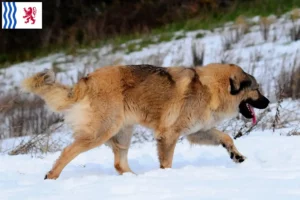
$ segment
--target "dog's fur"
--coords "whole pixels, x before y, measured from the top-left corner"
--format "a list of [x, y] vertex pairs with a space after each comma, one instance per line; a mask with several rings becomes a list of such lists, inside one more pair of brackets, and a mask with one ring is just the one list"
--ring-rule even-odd
[[147, 65], [115, 66], [103, 67], [83, 78], [71, 88], [56, 82], [54, 73], [48, 70], [44, 71], [24, 80], [22, 85], [25, 90], [36, 94], [45, 100], [47, 104], [53, 111], [63, 113], [66, 121], [74, 131], [74, 142], [63, 150], [61, 155], [45, 178], [52, 179], [58, 178], [64, 167], [80, 153], [106, 143], [112, 148], [115, 158], [115, 168], [120, 174], [131, 171], [126, 160], [132, 134], [132, 126], [138, 123], [154, 130], [157, 142], [158, 154], [161, 168], [168, 168], [172, 166], [173, 153], [177, 141], [180, 135], [185, 135], [191, 144], [223, 145], [229, 153], [231, 158], [236, 162], [243, 162], [245, 157], [239, 153], [230, 137], [214, 128], [220, 121], [236, 116], [239, 111], [239, 104], [247, 99], [256, 101], [259, 97], [258, 85], [253, 77], [246, 73], [238, 66], [231, 64], [211, 64], [206, 66], [193, 68], [173, 67], [166, 68]]

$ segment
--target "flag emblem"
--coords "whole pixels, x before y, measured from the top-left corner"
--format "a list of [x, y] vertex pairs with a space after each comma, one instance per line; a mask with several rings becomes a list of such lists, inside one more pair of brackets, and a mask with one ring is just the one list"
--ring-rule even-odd
[[34, 20], [36, 13], [36, 7], [29, 7], [27, 11], [25, 7], [24, 9], [25, 13], [25, 16], [22, 17], [28, 19], [25, 21], [26, 25], [29, 21], [30, 19], [32, 22], [32, 24], [35, 24], [35, 18]]
[[2, 29], [42, 29], [42, 2], [2, 2]]

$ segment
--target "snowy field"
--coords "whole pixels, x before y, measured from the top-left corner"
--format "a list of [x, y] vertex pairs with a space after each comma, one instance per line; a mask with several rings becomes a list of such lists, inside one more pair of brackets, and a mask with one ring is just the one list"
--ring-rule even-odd
[[[96, 68], [107, 65], [148, 63], [163, 66], [193, 66], [195, 56], [202, 61], [203, 65], [213, 62], [237, 63], [247, 72], [254, 75], [260, 84], [264, 93], [272, 102], [266, 112], [257, 110], [257, 116], [265, 116], [250, 134], [237, 139], [235, 143], [239, 151], [248, 158], [243, 164], [234, 164], [223, 147], [191, 146], [184, 140], [178, 143], [175, 151], [173, 169], [160, 170], [154, 142], [135, 142], [138, 138], [134, 137], [132, 147], [129, 152], [129, 163], [132, 169], [138, 175], [128, 174], [121, 176], [117, 174], [113, 166], [113, 154], [108, 147], [102, 146], [82, 154], [75, 159], [65, 168], [60, 177], [56, 181], [43, 179], [46, 173], [60, 154], [60, 151], [46, 154], [33, 154], [10, 156], [6, 154], [22, 141], [30, 140], [30, 136], [0, 140], [0, 196], [0, 200], [18, 200], [23, 199], [34, 200], [38, 199], [49, 200], [70, 199], [74, 200], [103, 199], [141, 200], [178, 199], [217, 199], [286, 200], [300, 199], [300, 136], [285, 136], [294, 133], [299, 134], [300, 126], [300, 100], [284, 99], [280, 106], [277, 104], [278, 80], [284, 71], [290, 73], [300, 67], [300, 40], [293, 40], [289, 32], [294, 28], [300, 27], [300, 19], [291, 21], [291, 12], [279, 17], [269, 16], [268, 37], [264, 39], [260, 17], [248, 18], [249, 30], [237, 34], [241, 27], [236, 28], [236, 23], [227, 23], [222, 27], [212, 30], [198, 30], [189, 32], [179, 31], [175, 35], [185, 35], [181, 39], [150, 45], [136, 52], [126, 53], [126, 46], [131, 43], [138, 43], [138, 40], [123, 44], [118, 51], [113, 51], [113, 46], [106, 46], [98, 49], [88, 50], [79, 50], [76, 55], [67, 55], [59, 53], [32, 61], [16, 64], [6, 69], [0, 69], [0, 97], [11, 93], [20, 94], [18, 87], [21, 80], [30, 75], [45, 68], [52, 68], [58, 71], [57, 79], [66, 84], [72, 84], [79, 78]], [[220, 130], [224, 130], [231, 135], [242, 129], [244, 134], [251, 126], [242, 119], [234, 119], [219, 126]], [[70, 142], [71, 130], [64, 126], [62, 130], [55, 130], [50, 139], [54, 141], [60, 141], [63, 148]], [[0, 106], [0, 130], [5, 138], [9, 137], [10, 124], [11, 118], [2, 116]], [[272, 128], [279, 109], [280, 117], [274, 133]], [[149, 130], [141, 128], [136, 130], [150, 136]]]
[[116, 173], [113, 166], [113, 155], [109, 147], [103, 146], [82, 154], [72, 161], [63, 171], [60, 178], [56, 180], [43, 180], [45, 174], [59, 155], [59, 152], [46, 155], [41, 158], [32, 157], [28, 155], [11, 156], [5, 155], [0, 156], [0, 200], [41, 199], [47, 200], [70, 199], [76, 200], [83, 199], [120, 199], [127, 200], [156, 199], [242, 199], [262, 200], [269, 199], [275, 200], [280, 199], [300, 199], [300, 137], [293, 136], [285, 138], [266, 131], [253, 133], [248, 137], [244, 137], [235, 141], [237, 148], [248, 158], [243, 164], [236, 164], [232, 162], [227, 153], [222, 147], [191, 146], [185, 141], [177, 144], [174, 159], [173, 169], [162, 170], [158, 168], [159, 164], [157, 158], [155, 144], [147, 143], [131, 149], [129, 153], [129, 163], [132, 169], [137, 175], [127, 174], [121, 176]]

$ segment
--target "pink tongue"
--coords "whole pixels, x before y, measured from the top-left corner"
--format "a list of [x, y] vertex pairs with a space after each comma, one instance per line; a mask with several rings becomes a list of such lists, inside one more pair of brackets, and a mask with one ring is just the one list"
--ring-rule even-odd
[[254, 111], [253, 107], [249, 105], [249, 107], [253, 117], [252, 119], [252, 123], [254, 126], [257, 122], [256, 116]]

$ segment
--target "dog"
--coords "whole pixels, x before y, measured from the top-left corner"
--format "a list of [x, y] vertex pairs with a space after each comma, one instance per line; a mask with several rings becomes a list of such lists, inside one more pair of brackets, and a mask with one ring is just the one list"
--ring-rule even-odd
[[65, 116], [65, 122], [71, 126], [74, 132], [74, 142], [65, 148], [51, 170], [46, 174], [45, 179], [57, 179], [65, 166], [79, 154], [106, 143], [112, 148], [114, 155], [114, 167], [119, 173], [132, 172], [128, 164], [127, 156], [131, 138], [133, 125], [139, 124], [154, 130], [154, 136], [157, 142], [158, 156], [161, 168], [171, 168], [175, 146], [179, 136], [185, 136], [191, 144], [208, 145], [222, 145], [228, 152], [233, 162], [241, 163], [246, 159], [236, 148], [230, 136], [214, 128], [217, 125], [225, 119], [233, 118], [240, 113], [247, 118], [252, 118], [255, 124], [256, 119], [253, 107], [263, 109], [268, 106], [269, 100], [261, 94], [258, 84], [254, 77], [243, 71], [241, 67], [233, 64], [222, 64], [214, 63], [201, 67], [186, 68], [182, 67], [160, 67], [149, 65], [109, 66], [100, 68], [78, 81], [73, 87], [69, 87], [55, 81], [55, 73], [50, 70], [45, 70], [26, 79], [22, 82], [22, 87], [28, 92], [34, 93], [42, 98], [51, 110], [61, 113]]

